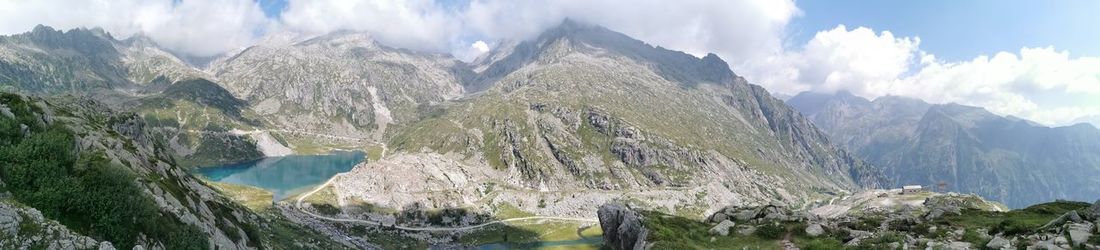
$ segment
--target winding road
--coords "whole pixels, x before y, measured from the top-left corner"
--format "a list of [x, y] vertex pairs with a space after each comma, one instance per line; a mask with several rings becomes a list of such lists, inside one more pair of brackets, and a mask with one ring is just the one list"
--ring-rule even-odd
[[[574, 218], [564, 217], [542, 216], [531, 216], [525, 217], [515, 218], [493, 221], [480, 224], [460, 227], [410, 227], [393, 224], [393, 228], [408, 231], [427, 231], [431, 232], [442, 231], [459, 231], [476, 229], [497, 224], [501, 224], [511, 222], [531, 220], [553, 220], [592, 223], [598, 223], [598, 220], [589, 218]], [[330, 185], [333, 180], [337, 177], [335, 176], [313, 190], [300, 196], [296, 201], [295, 205], [298, 209], [306, 214], [318, 219], [330, 221], [367, 224], [382, 226], [386, 226], [380, 221], [356, 219], [338, 218], [330, 217], [316, 214], [306, 209], [302, 205], [304, 199], [308, 197]]]

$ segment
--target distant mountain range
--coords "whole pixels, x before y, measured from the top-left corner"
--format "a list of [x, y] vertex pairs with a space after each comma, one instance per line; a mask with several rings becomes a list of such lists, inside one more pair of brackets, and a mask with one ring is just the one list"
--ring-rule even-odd
[[1084, 123], [1090, 124], [1094, 126], [1100, 128], [1100, 115], [1090, 115], [1092, 116], [1087, 116], [1079, 117], [1073, 120], [1071, 123], [1073, 125]]
[[946, 191], [980, 194], [988, 199], [1000, 201], [1016, 208], [1057, 199], [1092, 200], [1100, 194], [1100, 130], [1086, 123], [1062, 127], [1047, 127], [1020, 118], [999, 116], [981, 108], [954, 104], [930, 104], [920, 100], [894, 96], [884, 96], [871, 101], [843, 91], [835, 94], [802, 93], [788, 100], [789, 104], [810, 119], [833, 140], [880, 168], [898, 184], [920, 184], [933, 189], [942, 188]]

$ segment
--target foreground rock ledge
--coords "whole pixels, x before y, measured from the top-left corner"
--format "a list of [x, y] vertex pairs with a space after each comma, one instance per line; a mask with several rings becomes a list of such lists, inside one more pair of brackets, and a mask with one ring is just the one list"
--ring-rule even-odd
[[598, 211], [598, 215], [604, 238], [604, 245], [614, 249], [636, 249], [638, 250], [647, 249], [646, 239], [649, 233], [642, 223], [642, 218], [640, 214], [632, 210], [625, 205], [612, 203], [602, 205]]

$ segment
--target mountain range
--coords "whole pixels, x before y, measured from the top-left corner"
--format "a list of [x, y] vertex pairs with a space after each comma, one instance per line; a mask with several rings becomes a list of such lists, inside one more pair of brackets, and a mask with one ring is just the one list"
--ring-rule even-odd
[[[72, 212], [42, 200], [62, 196], [22, 177], [29, 167], [0, 169], [0, 219], [20, 217], [69, 233], [84, 246], [101, 245], [104, 240], [125, 248], [135, 245], [167, 248], [215, 245], [229, 249], [378, 247], [350, 237], [364, 231], [349, 224], [326, 224], [311, 216], [320, 209], [278, 200], [264, 210], [248, 209], [227, 197], [249, 189], [205, 181], [187, 173], [193, 169], [291, 154], [314, 154], [337, 150], [366, 150], [369, 160], [314, 190], [328, 194], [309, 202], [335, 206], [327, 211], [348, 218], [383, 218], [408, 224], [409, 214], [462, 209], [493, 215], [522, 212], [543, 216], [592, 216], [600, 203], [621, 201], [678, 216], [702, 218], [733, 205], [810, 206], [865, 189], [915, 183], [977, 193], [1016, 206], [1058, 198], [1086, 198], [1096, 190], [1098, 135], [1089, 125], [1050, 128], [960, 105], [933, 105], [910, 99], [886, 97], [871, 101], [848, 95], [831, 96], [803, 94], [784, 101], [733, 72], [717, 54], [697, 56], [652, 45], [602, 27], [567, 20], [536, 37], [519, 41], [506, 41], [473, 62], [463, 62], [449, 55], [396, 48], [377, 42], [369, 33], [345, 30], [314, 36], [275, 34], [248, 48], [200, 61], [172, 53], [141, 34], [121, 40], [100, 29], [55, 30], [41, 25], [26, 33], [0, 37], [0, 91], [13, 93], [0, 96], [1, 162], [19, 166], [49, 165], [72, 180], [102, 178], [116, 184], [131, 202], [87, 201], [104, 209]], [[142, 224], [143, 232], [107, 231], [115, 218], [100, 212], [126, 210], [116, 204], [136, 204], [144, 213], [133, 217], [155, 219], [190, 235], [180, 239]], [[62, 194], [79, 196], [79, 190], [99, 190], [95, 182], [74, 181], [80, 187]], [[65, 162], [35, 161], [48, 153], [73, 156]], [[42, 234], [19, 235], [21, 244], [33, 245]], [[451, 236], [415, 235], [416, 239]]]
[[809, 118], [833, 140], [884, 171], [897, 184], [918, 184], [947, 191], [979, 194], [988, 199], [999, 201], [1016, 208], [1057, 199], [1093, 200], [1100, 191], [1100, 181], [1096, 177], [1100, 172], [1100, 131], [1088, 124], [1059, 127], [1048, 127], [1020, 118], [996, 115], [982, 108], [955, 104], [930, 104], [917, 99], [894, 96], [879, 97], [872, 101], [842, 91], [835, 94], [805, 92], [789, 99], [788, 103]]

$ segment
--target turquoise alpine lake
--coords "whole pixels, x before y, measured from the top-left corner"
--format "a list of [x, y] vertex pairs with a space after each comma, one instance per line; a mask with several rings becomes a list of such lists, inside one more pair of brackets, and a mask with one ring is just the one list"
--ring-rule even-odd
[[351, 170], [354, 166], [364, 161], [366, 154], [360, 151], [336, 151], [328, 154], [318, 155], [294, 155], [278, 157], [269, 157], [257, 160], [220, 166], [200, 168], [196, 172], [212, 181], [252, 186], [261, 188], [272, 192], [276, 201], [307, 190], [326, 181], [334, 175]]

